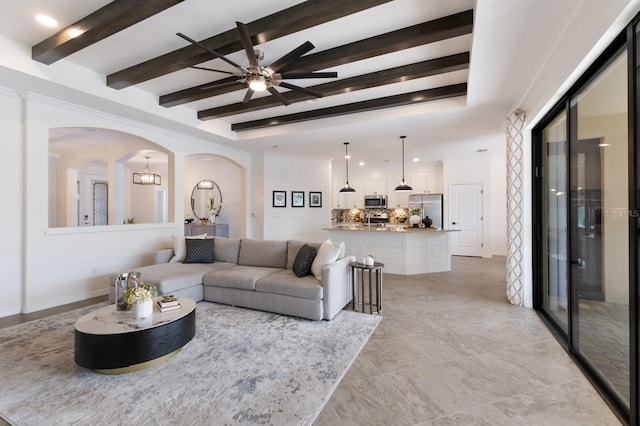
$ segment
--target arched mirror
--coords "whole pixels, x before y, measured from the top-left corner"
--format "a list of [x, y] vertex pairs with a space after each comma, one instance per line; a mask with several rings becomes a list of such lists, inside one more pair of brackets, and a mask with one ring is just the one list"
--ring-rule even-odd
[[221, 210], [222, 204], [222, 195], [219, 187], [213, 180], [201, 180], [193, 188], [191, 196], [191, 206], [194, 216], [201, 220], [205, 221], [212, 215], [217, 216]]

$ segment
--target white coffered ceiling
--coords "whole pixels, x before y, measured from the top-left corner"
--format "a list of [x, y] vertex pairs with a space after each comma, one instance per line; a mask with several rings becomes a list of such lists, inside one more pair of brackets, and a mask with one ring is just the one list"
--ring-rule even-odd
[[[235, 28], [236, 20], [247, 24], [304, 2], [291, 0], [224, 2], [205, 0], [186, 0], [48, 65], [30, 59], [31, 47], [111, 2], [107, 0], [23, 0], [5, 3], [0, 20], [0, 33], [3, 44], [29, 56], [30, 64], [15, 64], [26, 59], [19, 54], [0, 60], [2, 68], [17, 70], [56, 84], [56, 93], [79, 90], [111, 103], [125, 104], [132, 109], [126, 111], [140, 120], [162, 125], [245, 151], [274, 151], [334, 157], [341, 156], [344, 141], [351, 141], [350, 151], [365, 161], [397, 160], [398, 135], [407, 135], [407, 154], [434, 161], [452, 155], [464, 155], [486, 146], [502, 130], [506, 116], [522, 99], [534, 79], [546, 77], [541, 67], [571, 26], [579, 22], [582, 9], [593, 6], [592, 0], [559, 1], [555, 0], [394, 0], [256, 45], [265, 55], [264, 64], [268, 64], [308, 40], [316, 46], [308, 55], [473, 9], [473, 32], [434, 42], [331, 66], [321, 71], [337, 71], [339, 80], [444, 56], [470, 52], [469, 68], [334, 95], [311, 101], [295, 103], [203, 121], [197, 119], [198, 111], [240, 102], [246, 90], [239, 90], [170, 107], [159, 106], [161, 96], [214, 81], [227, 75], [177, 66], [176, 71], [119, 89], [107, 86], [107, 76], [189, 45], [175, 33], [181, 32], [197, 40], [202, 40]], [[231, 131], [231, 124], [305, 112], [467, 82], [467, 95], [435, 101], [355, 113], [239, 132]], [[59, 29], [44, 28], [35, 22], [34, 15], [44, 13], [58, 19]], [[235, 70], [219, 59], [212, 59], [198, 65], [229, 71]], [[225, 56], [245, 66], [248, 59], [241, 49]], [[326, 83], [326, 79], [293, 81], [303, 87]], [[77, 73], [76, 83], [65, 74], [68, 69]], [[38, 90], [31, 80], [29, 90]]]

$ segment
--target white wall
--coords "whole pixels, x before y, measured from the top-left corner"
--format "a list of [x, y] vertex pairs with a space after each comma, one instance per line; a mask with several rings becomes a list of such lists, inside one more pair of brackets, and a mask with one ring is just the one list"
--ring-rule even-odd
[[[313, 241], [322, 241], [326, 239], [327, 233], [323, 228], [330, 226], [331, 195], [330, 187], [331, 179], [331, 164], [329, 160], [303, 156], [278, 154], [264, 154], [263, 160], [264, 168], [262, 180], [263, 196], [264, 225], [263, 235], [264, 239], [297, 239]], [[287, 208], [273, 208], [272, 203], [272, 194], [274, 190], [287, 191]], [[304, 191], [305, 206], [301, 208], [291, 208], [291, 191]], [[322, 208], [309, 208], [309, 191], [322, 192]]]
[[[0, 213], [0, 256], [2, 267], [2, 297], [0, 297], [0, 317], [21, 312], [20, 308], [22, 296], [22, 263], [24, 247], [22, 237], [24, 204], [23, 167], [23, 155], [24, 145], [23, 140], [21, 99], [15, 92], [0, 88], [0, 127], [2, 131], [2, 156], [0, 156], [0, 198], [4, 201]], [[38, 186], [46, 191], [46, 184]]]
[[[0, 302], [0, 316], [43, 309], [100, 295], [107, 294], [108, 275], [150, 263], [153, 250], [171, 246], [171, 235], [183, 233], [185, 175], [184, 170], [185, 154], [209, 153], [228, 157], [245, 169], [249, 165], [249, 154], [182, 135], [37, 95], [26, 94], [23, 100], [11, 92], [2, 90], [0, 107], [2, 111], [4, 146], [0, 169], [2, 174], [2, 192], [6, 205], [15, 207], [3, 209], [0, 229], [3, 236], [1, 247], [3, 259], [3, 271], [6, 282]], [[173, 153], [175, 160], [169, 164], [168, 177], [169, 193], [174, 194], [168, 205], [177, 221], [163, 224], [143, 224], [72, 228], [48, 228], [48, 185], [41, 183], [48, 179], [49, 156], [48, 152], [49, 128], [74, 126], [106, 128], [129, 133], [146, 139]]]

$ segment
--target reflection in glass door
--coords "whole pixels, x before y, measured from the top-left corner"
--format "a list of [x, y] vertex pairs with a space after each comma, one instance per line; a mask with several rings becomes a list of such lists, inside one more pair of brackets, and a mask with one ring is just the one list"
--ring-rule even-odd
[[572, 345], [601, 379], [628, 407], [630, 399], [629, 273], [629, 231], [627, 75], [627, 54], [622, 51], [601, 72], [572, 99], [570, 110], [570, 205], [569, 209], [570, 235], [570, 280], [572, 307]]
[[561, 329], [568, 334], [568, 310], [567, 229], [567, 166], [566, 113], [562, 110], [542, 132], [542, 166], [543, 186], [541, 191], [542, 215], [542, 266], [544, 279], [543, 284], [543, 308], [549, 316], [553, 318]]
[[576, 87], [549, 115], [536, 131], [536, 173], [538, 177], [535, 197], [538, 202], [536, 260], [540, 265], [537, 283], [536, 308], [542, 312], [542, 317], [550, 323], [568, 349], [586, 369], [590, 377], [619, 410], [630, 412], [632, 408], [631, 375], [631, 345], [629, 297], [630, 287], [630, 198], [628, 84], [627, 52], [622, 48], [611, 51], [580, 87]]

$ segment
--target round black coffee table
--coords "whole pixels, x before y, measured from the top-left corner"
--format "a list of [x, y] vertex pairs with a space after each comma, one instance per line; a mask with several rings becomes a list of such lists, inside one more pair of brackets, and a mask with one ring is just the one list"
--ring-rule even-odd
[[85, 315], [78, 319], [75, 324], [75, 346], [74, 355], [76, 364], [103, 374], [122, 374], [151, 367], [176, 355], [184, 345], [194, 337], [195, 331], [196, 302], [187, 298], [179, 298], [181, 309], [161, 313], [154, 302], [154, 311], [151, 317], [143, 319], [133, 319], [131, 312], [116, 311], [115, 305], [106, 306]]

